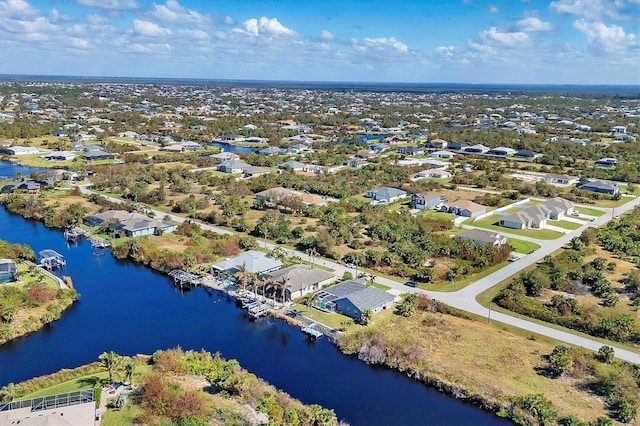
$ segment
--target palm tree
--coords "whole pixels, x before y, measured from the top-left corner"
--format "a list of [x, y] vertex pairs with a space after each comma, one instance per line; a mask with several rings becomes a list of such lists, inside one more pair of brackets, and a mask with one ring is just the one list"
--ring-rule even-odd
[[307, 249], [307, 253], [310, 257], [311, 268], [314, 268], [315, 264], [315, 258], [317, 258], [319, 254], [315, 247], [314, 247]]
[[113, 382], [113, 373], [118, 370], [122, 362], [123, 358], [119, 355], [112, 351], [108, 352], [110, 353], [105, 352], [100, 355], [99, 358], [101, 360], [103, 368], [108, 372], [110, 382]]
[[280, 278], [279, 278], [277, 282], [280, 287], [282, 294], [282, 303], [284, 304], [286, 301], [286, 289], [291, 288], [291, 286], [288, 281], [288, 277], [284, 276]]
[[246, 262], [245, 261], [242, 265], [238, 265], [237, 267], [238, 271], [236, 274], [236, 276], [238, 280], [242, 286], [243, 291], [247, 289], [245, 288], [251, 283], [253, 275], [248, 269], [246, 266]]
[[127, 359], [124, 368], [125, 381], [129, 383], [131, 386], [133, 378], [133, 377], [135, 370], [135, 366], [134, 362], [130, 359]]
[[10, 383], [5, 386], [3, 386], [1, 390], [3, 395], [3, 400], [9, 400], [9, 402], [13, 402], [17, 394], [17, 388], [14, 383]]

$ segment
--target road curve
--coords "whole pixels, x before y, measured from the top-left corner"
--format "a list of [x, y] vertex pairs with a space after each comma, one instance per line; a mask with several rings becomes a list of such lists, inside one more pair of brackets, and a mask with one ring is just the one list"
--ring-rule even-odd
[[[613, 208], [610, 212], [596, 219], [592, 222], [587, 222], [580, 228], [570, 232], [555, 240], [543, 241], [538, 241], [543, 246], [533, 253], [507, 265], [495, 272], [455, 292], [442, 292], [428, 291], [417, 288], [409, 288], [396, 281], [384, 277], [376, 276], [375, 281], [403, 293], [411, 292], [425, 294], [432, 298], [454, 307], [477, 315], [486, 317], [492, 321], [503, 323], [555, 339], [562, 342], [596, 351], [603, 346], [601, 342], [530, 321], [487, 309], [476, 301], [477, 295], [487, 290], [498, 283], [516, 274], [567, 244], [575, 237], [579, 236], [585, 228], [602, 226], [613, 218]], [[339, 275], [355, 271], [338, 263], [320, 258], [312, 258], [307, 254], [301, 251], [280, 247], [288, 256], [296, 256], [307, 262], [313, 261], [318, 265], [332, 269]], [[617, 358], [640, 365], [640, 354], [620, 348], [611, 343], [607, 344], [614, 349]], [[615, 209], [616, 214], [622, 214], [640, 205], [640, 197], [636, 197], [629, 202]], [[227, 235], [235, 235], [235, 232], [209, 225], [196, 220], [192, 220], [204, 229]], [[167, 217], [176, 222], [181, 223], [185, 221], [184, 217], [152, 209], [148, 209], [158, 217]], [[115, 203], [123, 203], [122, 199], [103, 195], [88, 189], [90, 184], [80, 185], [81, 192], [85, 194], [98, 194]], [[263, 240], [259, 244], [271, 250], [279, 246]]]

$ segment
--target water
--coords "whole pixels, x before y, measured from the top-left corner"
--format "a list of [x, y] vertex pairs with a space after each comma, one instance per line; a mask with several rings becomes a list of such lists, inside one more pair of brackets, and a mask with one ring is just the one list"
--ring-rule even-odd
[[203, 288], [180, 294], [167, 277], [127, 261], [119, 261], [107, 253], [97, 257], [86, 240], [69, 246], [60, 232], [45, 228], [41, 223], [29, 221], [0, 208], [0, 239], [31, 245], [36, 252], [46, 248], [54, 249], [65, 256], [68, 266], [60, 273], [71, 277], [82, 298], [58, 320], [36, 333], [0, 346], [0, 386], [95, 361], [102, 352], [113, 350], [120, 354], [152, 353], [156, 350], [180, 345], [183, 349], [218, 351], [225, 357], [238, 359], [242, 366], [306, 403], [317, 403], [335, 410], [339, 418], [355, 425], [479, 424], [486, 425], [509, 424], [505, 420], [449, 397], [391, 370], [371, 367], [356, 359], [344, 356], [325, 337], [311, 344], [299, 329], [271, 318], [253, 322], [230, 300], [217, 292], [210, 295]]
[[51, 169], [33, 168], [10, 163], [6, 162], [0, 161], [0, 180], [10, 179], [14, 179], [19, 172], [23, 177], [28, 177], [34, 172], [45, 172]]
[[233, 145], [216, 142], [212, 142], [209, 145], [214, 147], [218, 147], [225, 152], [240, 153], [248, 153], [252, 154], [256, 152], [257, 148]]

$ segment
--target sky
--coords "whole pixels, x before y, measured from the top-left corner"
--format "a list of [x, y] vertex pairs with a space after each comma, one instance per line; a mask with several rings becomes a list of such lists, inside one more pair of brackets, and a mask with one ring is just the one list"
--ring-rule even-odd
[[640, 84], [640, 0], [298, 0], [162, 0], [157, 2], [142, 0], [0, 0], [0, 74], [275, 80], [373, 82], [553, 84]]

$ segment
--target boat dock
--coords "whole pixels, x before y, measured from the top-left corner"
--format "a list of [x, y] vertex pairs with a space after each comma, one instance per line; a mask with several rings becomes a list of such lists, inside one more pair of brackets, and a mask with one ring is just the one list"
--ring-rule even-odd
[[302, 329], [303, 333], [307, 334], [310, 337], [314, 339], [318, 339], [324, 335], [324, 333], [316, 328], [319, 324], [315, 322], [313, 322], [308, 325]]
[[63, 235], [64, 235], [65, 240], [70, 241], [75, 241], [83, 237], [87, 234], [84, 230], [78, 227], [69, 227], [71, 228], [66, 228]]
[[184, 271], [180, 270], [172, 270], [168, 275], [173, 278], [174, 284], [178, 285], [182, 288], [189, 286], [196, 287], [202, 283], [202, 277], [201, 276]]
[[66, 261], [62, 255], [51, 249], [46, 249], [39, 252], [40, 261], [39, 265], [45, 269], [50, 271], [61, 268], [66, 266]]
[[99, 249], [103, 249], [107, 248], [111, 246], [111, 243], [107, 240], [99, 237], [93, 236], [89, 236], [89, 241], [91, 245], [95, 248]]

